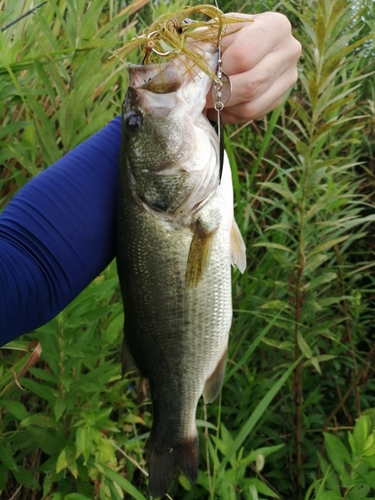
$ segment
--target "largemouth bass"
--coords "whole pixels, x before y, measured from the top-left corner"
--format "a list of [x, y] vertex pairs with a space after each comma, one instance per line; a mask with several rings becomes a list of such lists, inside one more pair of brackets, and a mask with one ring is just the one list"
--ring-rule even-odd
[[[226, 161], [220, 182], [220, 153], [217, 133], [202, 113], [212, 80], [181, 55], [166, 64], [131, 66], [129, 86], [123, 106], [123, 121], [122, 152], [118, 210], [118, 234], [117, 261], [125, 312], [123, 356], [125, 371], [137, 367], [141, 374], [148, 379], [153, 407], [153, 423], [149, 441], [149, 494], [154, 497], [163, 496], [169, 488], [178, 467], [193, 484], [197, 480], [199, 448], [195, 418], [198, 401], [202, 393], [206, 403], [212, 402], [219, 393], [224, 373], [229, 332], [232, 318], [231, 285], [231, 263], [244, 270], [246, 264], [245, 247], [233, 214], [233, 194], [230, 168]], [[217, 62], [217, 49], [205, 46], [205, 56], [214, 70]]]

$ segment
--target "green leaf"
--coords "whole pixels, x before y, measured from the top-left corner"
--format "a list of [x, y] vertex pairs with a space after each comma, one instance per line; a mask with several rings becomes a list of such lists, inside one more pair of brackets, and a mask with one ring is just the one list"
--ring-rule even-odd
[[121, 489], [119, 492], [119, 486], [115, 483], [111, 481], [107, 481], [108, 486], [110, 491], [111, 496], [111, 500], [121, 500], [123, 499], [123, 495]]
[[257, 491], [256, 486], [252, 484], [248, 487], [249, 499], [250, 500], [259, 500], [259, 497]]
[[336, 436], [327, 433], [323, 433], [326, 447], [326, 451], [329, 459], [335, 470], [339, 475], [344, 474], [346, 469], [345, 463], [350, 465], [351, 461], [350, 456], [348, 450], [340, 439]]
[[317, 453], [320, 466], [322, 471], [324, 475], [325, 481], [329, 489], [336, 493], [340, 494], [340, 483], [337, 475], [333, 469], [323, 457], [318, 453]]
[[18, 466], [17, 470], [13, 470], [12, 473], [17, 482], [30, 489], [36, 490], [40, 489], [40, 486], [36, 478], [27, 470], [23, 467], [22, 466]]
[[64, 412], [67, 406], [66, 401], [60, 398], [59, 398], [57, 399], [56, 399], [54, 407], [54, 414], [57, 422], [60, 419]]
[[310, 260], [309, 259], [317, 254], [319, 254], [348, 239], [350, 235], [347, 235], [340, 237], [326, 242], [318, 246], [306, 256], [306, 260]]
[[291, 253], [293, 253], [293, 250], [290, 249], [285, 246], [280, 244], [267, 241], [263, 241], [265, 242], [258, 242], [253, 244], [252, 246], [255, 247], [263, 247], [280, 250], [285, 251]]
[[365, 473], [363, 473], [357, 472], [357, 476], [361, 483], [362, 484], [367, 486], [373, 489], [375, 489], [375, 471], [369, 471]]
[[280, 444], [282, 445], [278, 445], [267, 447], [262, 447], [255, 450], [252, 450], [249, 455], [248, 455], [239, 461], [240, 465], [246, 465], [246, 466], [250, 463], [256, 461], [258, 456], [261, 455], [266, 458], [268, 456], [278, 451], [284, 447], [285, 447], [285, 444]]
[[48, 414], [41, 413], [38, 413], [30, 415], [20, 422], [20, 426], [21, 428], [25, 428], [31, 425], [35, 425], [46, 428], [55, 428], [57, 427], [56, 420], [54, 417]]
[[131, 495], [134, 500], [147, 500], [139, 490], [134, 487], [131, 483], [117, 472], [113, 470], [103, 464], [95, 464], [95, 468], [100, 471], [102, 471], [107, 478], [118, 484], [123, 491]]
[[298, 345], [301, 351], [306, 358], [310, 359], [312, 358], [312, 354], [311, 350], [302, 335], [300, 331], [298, 329], [297, 334], [297, 339]]
[[[350, 491], [347, 497], [348, 500], [357, 500], [366, 499], [371, 500], [371, 496], [370, 498], [366, 495], [370, 492], [370, 487], [364, 484], [355, 484], [353, 488]], [[358, 477], [357, 480], [358, 482]]]
[[28, 413], [25, 407], [21, 402], [9, 400], [4, 400], [0, 402], [0, 405], [7, 409], [7, 410], [19, 420], [23, 420], [27, 417]]
[[332, 272], [326, 272], [315, 278], [309, 283], [307, 284], [305, 288], [311, 290], [315, 288], [319, 287], [324, 284], [329, 283], [337, 278], [337, 274]]
[[85, 495], [78, 493], [71, 493], [67, 495], [64, 495], [64, 500], [92, 500], [92, 497], [89, 497]]
[[86, 411], [83, 411], [82, 414], [88, 426], [100, 427], [104, 422], [106, 422], [112, 411], [112, 407], [108, 407], [103, 409], [90, 412]]
[[72, 473], [75, 478], [79, 477], [78, 476], [78, 471], [76, 461], [76, 448], [74, 443], [70, 443], [62, 450], [57, 459], [56, 466], [56, 473], [58, 473], [66, 468]]
[[80, 427], [79, 426], [76, 432], [76, 443], [77, 451], [81, 452], [85, 459], [86, 462], [90, 456], [91, 452], [91, 448], [93, 443], [93, 435], [92, 428], [87, 425], [84, 426]]
[[[260, 480], [256, 478], [244, 478], [241, 482], [254, 492], [259, 493], [268, 497], [275, 498], [279, 498], [279, 496], [264, 483]], [[257, 498], [259, 497], [254, 497]]]
[[7, 467], [5, 463], [0, 463], [0, 493], [5, 489], [8, 479], [8, 474]]
[[18, 466], [12, 455], [12, 454], [8, 448], [4, 445], [0, 443], [0, 459], [6, 466], [9, 469], [13, 472], [18, 470]]
[[[268, 123], [267, 129], [260, 146], [258, 154], [255, 162], [252, 167], [251, 172], [250, 183], [252, 183], [257, 173], [262, 160], [264, 157], [265, 152], [271, 140], [273, 132], [277, 124], [279, 117], [290, 94], [290, 89], [284, 96], [282, 104], [275, 109], [272, 113]], [[226, 145], [231, 141], [227, 140]]]
[[276, 315], [272, 319], [267, 325], [267, 326], [260, 331], [258, 335], [252, 342], [248, 349], [244, 353], [239, 361], [235, 365], [231, 370], [229, 370], [225, 376], [225, 381], [230, 379], [239, 369], [247, 363], [250, 357], [257, 347], [261, 341], [265, 339], [266, 334], [270, 331], [272, 327], [280, 316], [281, 315], [281, 311]]
[[316, 498], [320, 500], [342, 500], [343, 496], [342, 498], [341, 494], [333, 491], [326, 491], [317, 497]]
[[65, 445], [66, 438], [65, 437], [63, 431], [57, 432], [53, 429], [46, 429], [42, 427], [38, 427], [28, 426], [27, 431], [35, 440], [35, 445], [39, 447], [43, 452], [51, 456], [56, 456]]
[[260, 184], [263, 188], [267, 188], [281, 195], [284, 199], [289, 201], [293, 203], [293, 205], [298, 205], [297, 200], [294, 195], [291, 191], [273, 182], [265, 182]]
[[22, 378], [22, 386], [27, 389], [28, 389], [41, 398], [48, 401], [53, 407], [56, 397], [59, 397], [56, 391], [44, 384], [41, 384], [29, 378]]
[[322, 374], [318, 358], [313, 356], [310, 360], [311, 362], [311, 363], [315, 369], [320, 375]]
[[271, 402], [281, 388], [289, 377], [300, 360], [298, 358], [289, 368], [277, 382], [273, 386], [262, 399], [240, 430], [232, 445], [229, 448], [225, 456], [218, 469], [217, 474], [220, 475], [220, 473], [228, 462], [235, 454], [248, 436]]
[[261, 306], [261, 309], [276, 309], [283, 310], [288, 308], [288, 303], [280, 300], [272, 300], [266, 303]]
[[192, 490], [192, 486], [188, 479], [183, 475], [181, 473], [178, 477], [178, 480], [181, 485], [184, 489], [186, 491], [190, 491]]
[[[326, 355], [322, 355], [314, 356], [310, 359], [306, 360], [303, 364], [303, 367], [305, 367], [313, 365], [315, 369], [317, 369], [318, 373], [321, 373], [320, 368], [320, 363], [322, 362], [329, 361], [336, 358], [336, 356], [332, 355]], [[318, 369], [316, 367], [318, 363]]]
[[[357, 457], [361, 456], [365, 449], [367, 448], [366, 445], [370, 430], [370, 417], [362, 415], [358, 419], [355, 425], [352, 437], [353, 438], [350, 442], [352, 448], [353, 454], [357, 456]], [[370, 445], [370, 447], [373, 443], [373, 439]]]
[[[196, 425], [197, 427], [201, 427], [211, 429], [215, 431], [217, 430], [217, 427], [210, 422], [204, 421], [205, 420], [196, 419]], [[128, 419], [130, 418], [125, 419], [125, 421], [130, 421], [134, 422], [134, 420], [135, 420], [133, 415], [129, 416], [132, 418]], [[139, 421], [142, 422], [142, 420]]]

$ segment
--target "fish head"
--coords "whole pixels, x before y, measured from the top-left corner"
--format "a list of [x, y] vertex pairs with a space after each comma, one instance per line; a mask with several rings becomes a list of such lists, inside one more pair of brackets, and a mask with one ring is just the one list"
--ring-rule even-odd
[[[181, 165], [188, 157], [192, 148], [195, 122], [200, 117], [205, 106], [206, 95], [212, 83], [212, 79], [185, 56], [181, 55], [166, 63], [146, 65], [129, 65], [129, 85], [123, 106], [123, 135], [124, 153], [133, 171], [151, 172], [165, 170], [174, 166]], [[199, 48], [214, 72], [218, 57], [217, 48], [207, 43], [205, 49]]]

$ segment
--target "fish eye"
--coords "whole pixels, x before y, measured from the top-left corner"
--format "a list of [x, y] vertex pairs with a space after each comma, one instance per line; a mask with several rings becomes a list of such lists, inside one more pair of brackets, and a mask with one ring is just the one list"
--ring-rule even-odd
[[138, 112], [134, 110], [129, 110], [131, 111], [126, 112], [124, 119], [127, 130], [132, 133], [136, 133], [140, 131], [142, 127], [142, 115]]

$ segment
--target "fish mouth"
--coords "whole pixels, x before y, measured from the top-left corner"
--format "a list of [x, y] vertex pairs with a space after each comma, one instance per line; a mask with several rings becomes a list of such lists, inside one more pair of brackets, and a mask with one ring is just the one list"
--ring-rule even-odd
[[[146, 107], [150, 108], [153, 103], [154, 107], [159, 101], [159, 107], [161, 103], [160, 99], [163, 95], [167, 95], [177, 91], [181, 88], [183, 81], [182, 76], [175, 66], [168, 63], [162, 65], [144, 65], [130, 66], [130, 83], [126, 94], [125, 105], [126, 109], [130, 110], [141, 111]], [[153, 100], [151, 95], [156, 95], [157, 103], [149, 102], [147, 107], [146, 101]], [[144, 96], [148, 94], [148, 99]]]
[[[212, 78], [196, 65], [186, 55], [177, 55], [171, 60], [164, 63], [145, 65], [129, 65], [129, 85], [123, 108], [124, 116], [131, 110], [141, 115], [143, 119], [147, 117], [159, 119], [166, 118], [170, 113], [174, 116], [179, 113], [176, 109], [180, 109], [181, 118], [190, 117], [193, 121], [204, 110], [206, 95], [212, 82]], [[218, 58], [218, 49], [210, 43], [203, 48], [192, 47], [195, 51], [200, 51], [213, 71], [216, 66]]]
[[181, 86], [183, 82], [183, 77], [177, 67], [170, 63], [166, 63], [162, 64], [144, 65], [130, 66], [130, 83], [129, 87], [138, 90], [146, 90], [156, 94], [168, 94], [177, 91]]
[[146, 65], [131, 65], [129, 69], [129, 77], [130, 81], [124, 103], [124, 112], [131, 110], [138, 112], [143, 115], [164, 117], [168, 114], [170, 106], [169, 96], [181, 89], [183, 82], [183, 77], [177, 67], [170, 62], [169, 63]]

